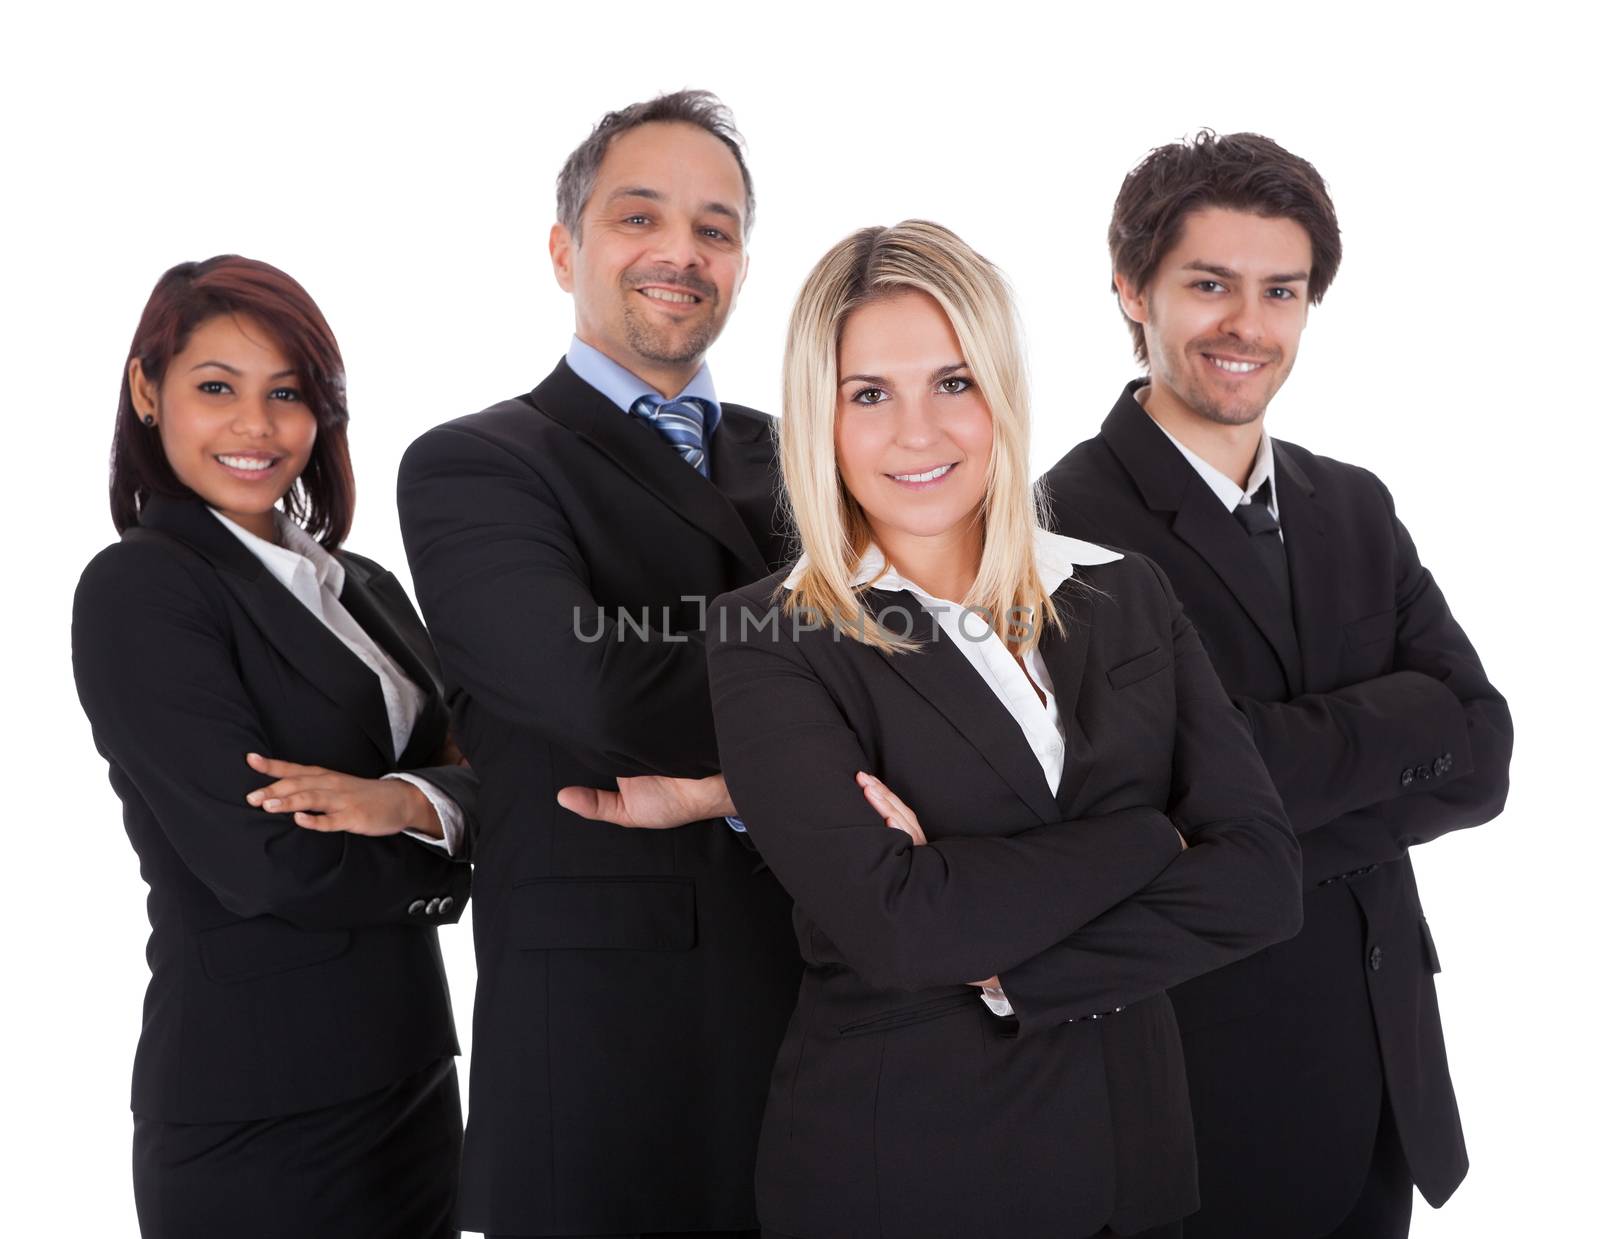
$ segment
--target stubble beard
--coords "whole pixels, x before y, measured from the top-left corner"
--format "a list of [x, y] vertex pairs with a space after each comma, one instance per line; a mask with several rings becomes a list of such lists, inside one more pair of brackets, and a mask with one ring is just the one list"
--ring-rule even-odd
[[665, 330], [647, 319], [643, 311], [625, 304], [623, 318], [624, 331], [630, 349], [637, 355], [659, 364], [684, 366], [703, 357], [720, 332], [721, 319], [714, 314], [703, 322], [674, 331]]

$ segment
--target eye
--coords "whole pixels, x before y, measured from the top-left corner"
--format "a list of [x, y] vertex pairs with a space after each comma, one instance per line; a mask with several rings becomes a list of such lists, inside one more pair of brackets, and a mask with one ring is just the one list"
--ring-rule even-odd
[[1206, 279], [1195, 281], [1191, 286], [1198, 291], [1207, 293], [1211, 292], [1224, 291], [1224, 286], [1216, 280]]
[[878, 387], [866, 387], [855, 392], [851, 398], [852, 402], [870, 406], [880, 404], [888, 399], [888, 393]]
[[728, 239], [727, 236], [721, 229], [713, 227], [706, 227], [701, 229], [702, 234], [713, 239], [721, 240]]
[[290, 387], [281, 387], [273, 390], [270, 394], [272, 398], [279, 399], [291, 402], [298, 402], [302, 400], [301, 395], [297, 389]]
[[937, 390], [945, 394], [960, 394], [973, 388], [974, 384], [971, 379], [960, 376], [950, 376], [940, 381], [937, 385]]
[[198, 384], [198, 390], [208, 395], [220, 395], [230, 390], [226, 382], [219, 380], [206, 380]]
[[635, 213], [624, 218], [623, 222], [627, 224], [636, 224], [641, 225], [649, 223], [649, 217]]
[[1296, 294], [1293, 290], [1286, 287], [1273, 287], [1267, 291], [1267, 296], [1271, 299], [1283, 301], [1289, 301], [1295, 299]]

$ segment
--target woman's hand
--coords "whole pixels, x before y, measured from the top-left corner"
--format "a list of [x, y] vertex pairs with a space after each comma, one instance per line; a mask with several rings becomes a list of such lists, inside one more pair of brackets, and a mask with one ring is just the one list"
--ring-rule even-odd
[[584, 818], [630, 828], [669, 829], [692, 823], [735, 814], [723, 777], [719, 774], [702, 779], [678, 778], [659, 776], [635, 776], [618, 778], [616, 791], [578, 786], [563, 787], [557, 794], [557, 801], [565, 809]]
[[870, 805], [885, 820], [885, 825], [910, 835], [914, 845], [925, 845], [927, 841], [914, 812], [880, 780], [865, 772], [858, 772], [856, 779]]
[[442, 826], [426, 795], [415, 785], [403, 779], [367, 779], [317, 767], [276, 760], [252, 753], [245, 757], [251, 768], [276, 780], [246, 795], [247, 802], [270, 813], [292, 813], [296, 825], [319, 831], [340, 831], [371, 836], [386, 836], [412, 829], [436, 839], [444, 837]]

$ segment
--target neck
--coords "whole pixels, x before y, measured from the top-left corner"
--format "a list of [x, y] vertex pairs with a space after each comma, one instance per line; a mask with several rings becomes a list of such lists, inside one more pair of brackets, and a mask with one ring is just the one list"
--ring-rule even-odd
[[959, 603], [966, 599], [976, 580], [981, 560], [983, 544], [981, 524], [975, 517], [936, 535], [922, 536], [891, 530], [873, 530], [873, 538], [887, 561], [900, 575], [935, 597]]
[[1247, 423], [1231, 424], [1216, 421], [1198, 414], [1180, 397], [1158, 379], [1152, 378], [1150, 385], [1139, 390], [1139, 398], [1147, 413], [1173, 437], [1242, 488], [1247, 484], [1260, 447], [1264, 417], [1259, 416]]
[[223, 515], [248, 532], [270, 543], [281, 545], [275, 518], [275, 509], [269, 509], [263, 512], [243, 513], [218, 508]]
[[579, 339], [638, 377], [666, 398], [672, 399], [682, 392], [702, 366], [705, 356], [700, 355], [685, 363], [677, 364], [657, 361], [643, 357], [631, 351], [618, 350], [599, 343], [580, 328], [576, 333]]

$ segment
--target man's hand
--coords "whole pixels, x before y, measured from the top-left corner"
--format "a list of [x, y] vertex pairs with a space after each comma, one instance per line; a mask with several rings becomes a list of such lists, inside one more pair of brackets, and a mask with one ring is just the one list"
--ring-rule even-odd
[[250, 753], [245, 757], [251, 768], [275, 781], [246, 795], [247, 802], [269, 813], [292, 813], [297, 826], [325, 832], [339, 831], [372, 836], [386, 836], [412, 829], [436, 839], [443, 838], [443, 828], [427, 796], [418, 787], [402, 779], [367, 779], [314, 766], [302, 765]]
[[616, 791], [575, 786], [563, 787], [557, 794], [557, 802], [570, 812], [585, 818], [630, 828], [669, 829], [708, 819], [736, 815], [723, 777], [719, 774], [701, 779], [675, 778], [660, 776], [639, 776], [618, 778]]

